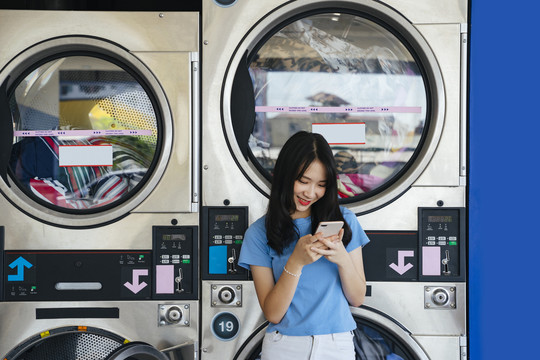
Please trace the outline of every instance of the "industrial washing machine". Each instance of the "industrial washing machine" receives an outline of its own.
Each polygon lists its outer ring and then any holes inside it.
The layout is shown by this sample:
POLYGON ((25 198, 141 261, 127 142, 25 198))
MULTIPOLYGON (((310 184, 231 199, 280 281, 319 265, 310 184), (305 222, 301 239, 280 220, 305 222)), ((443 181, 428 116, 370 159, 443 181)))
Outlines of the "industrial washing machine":
POLYGON ((248 272, 236 265, 246 227, 265 213, 274 163, 282 145, 295 131, 304 130, 322 133, 333 148, 339 172, 338 186, 341 204, 354 211, 372 241, 363 249, 368 287, 364 306, 351 309, 359 326, 356 331, 357 358, 434 359, 465 359, 467 355, 466 251, 467 175, 467 64, 468 4, 467 0, 423 1, 318 0, 268 1, 203 0, 202 17, 202 93, 201 290, 201 359, 257 359, 266 325, 248 272))
POLYGON ((0 355, 6 359, 185 359, 197 357, 199 333, 198 223, 199 127, 199 12, 113 12, 0 10, 0 132, 1 136, 0 185, 0 230, 0 355))

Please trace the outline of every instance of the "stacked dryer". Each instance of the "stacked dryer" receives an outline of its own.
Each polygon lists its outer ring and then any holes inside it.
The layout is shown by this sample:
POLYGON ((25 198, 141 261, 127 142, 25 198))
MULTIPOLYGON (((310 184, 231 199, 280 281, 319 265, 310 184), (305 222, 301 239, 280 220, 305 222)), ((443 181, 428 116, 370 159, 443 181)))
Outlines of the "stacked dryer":
POLYGON ((202 18, 202 120, 201 359, 255 359, 258 355, 265 324, 249 275, 236 265, 246 227, 265 213, 274 163, 281 147, 288 137, 300 130, 321 132, 332 145, 338 166, 340 202, 354 212, 372 240, 364 249, 368 292, 365 305, 352 309, 358 325, 356 337, 360 359, 371 353, 383 357, 392 354, 404 359, 466 359, 467 341, 466 267, 467 155, 467 52, 468 4, 467 0, 423 1, 414 2, 357 0, 341 1, 248 1, 204 0, 202 18))
POLYGON ((47 11, 2 11, 0 15, 0 131, 1 135, 0 226, 0 353, 4 359, 66 359, 70 358, 117 359, 126 357, 158 359, 195 356, 198 348, 198 220, 198 81, 199 13, 47 11))

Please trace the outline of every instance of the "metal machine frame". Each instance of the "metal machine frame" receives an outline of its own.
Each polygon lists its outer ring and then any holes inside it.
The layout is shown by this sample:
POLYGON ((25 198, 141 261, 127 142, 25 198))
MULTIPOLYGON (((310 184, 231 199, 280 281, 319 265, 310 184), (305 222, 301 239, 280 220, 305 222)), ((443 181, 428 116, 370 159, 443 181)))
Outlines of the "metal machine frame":
MULTIPOLYGON (((141 341, 171 356, 197 356, 199 336, 198 268, 199 180, 199 12, 138 12, 36 11, 0 10, 0 43, 4 49, 0 55, 0 81, 8 90, 13 78, 34 62, 63 50, 92 52, 113 57, 137 70, 149 83, 163 116, 161 149, 152 175, 140 191, 120 206, 105 211, 82 214, 57 212, 33 202, 15 186, 9 177, 0 180, 0 211, 3 215, 1 251, 2 279, 0 283, 4 291, 0 303, 0 353, 5 356, 35 336, 55 335, 59 329, 71 328, 82 329, 98 328, 116 334, 127 342, 141 341), (24 268, 16 274, 18 267, 9 267, 8 257, 17 252, 47 259, 48 253, 61 254, 59 266, 72 267, 74 274, 88 264, 83 261, 71 263, 72 256, 88 255, 95 267, 83 273, 85 279, 46 279, 57 283, 58 297, 41 301, 46 290, 38 283, 36 288, 17 288, 16 276, 23 280, 31 271, 24 268), (166 240, 186 241, 185 235, 161 235, 154 232, 156 226, 162 229, 189 229, 190 251, 186 261, 193 269, 189 279, 164 268, 176 283, 166 285, 170 288, 188 280, 192 286, 190 295, 155 291, 158 260, 145 255, 172 250, 158 244, 166 240), (118 254, 120 262, 103 263, 103 270, 119 271, 123 264, 145 264, 146 270, 133 273, 133 285, 154 285, 154 294, 131 299, 111 293, 103 284, 120 274, 96 275, 94 258, 99 260, 101 254, 118 254), (94 295, 73 300, 70 294, 86 292, 94 295), (141 261, 133 260, 123 253, 142 253, 141 261), (173 350, 179 345, 187 345, 188 350, 173 350)), ((38 266, 34 267, 39 274, 55 274, 55 270, 38 266)), ((123 289, 124 282, 116 285, 123 289)))
MULTIPOLYGON (((425 67, 432 86, 429 96, 432 113, 430 128, 423 147, 416 161, 394 185, 370 199, 344 204, 355 213, 366 232, 379 231, 394 232, 411 236, 414 257, 405 259, 412 262, 416 275, 402 278, 397 274, 392 281, 385 274, 393 256, 408 244, 400 242, 401 237, 396 237, 396 246, 385 245, 389 251, 381 270, 372 280, 368 277, 369 292, 363 308, 352 310, 360 317, 372 318, 371 312, 382 315, 405 332, 404 342, 413 340, 418 358, 454 359, 465 357, 467 332, 466 269, 462 269, 459 278, 423 277, 419 255, 422 250, 420 208, 453 209, 466 213, 467 121, 467 39, 468 4, 466 0, 425 1, 410 3, 394 0, 379 2, 363 0, 330 2, 326 1, 266 1, 262 3, 207 0, 203 3, 202 34, 202 150, 202 207, 249 206, 249 224, 265 214, 270 183, 246 157, 238 143, 231 117, 240 104, 231 104, 236 69, 270 29, 299 13, 322 7, 358 10, 384 20, 416 46, 417 54, 425 67)), ((201 280, 201 360, 227 357, 243 360, 258 341, 264 322, 251 280, 210 276, 201 280), (213 319, 221 313, 229 313, 235 316, 240 324, 238 333, 232 338, 222 339, 212 331, 213 319), (237 288, 243 291, 229 291, 225 301, 219 301, 219 290, 237 288), (227 300, 241 296, 241 305, 227 300)), ((460 232, 460 261, 465 265, 467 234, 460 232)), ((370 256, 370 244, 364 248, 364 258, 370 256)), ((209 246, 211 239, 202 239, 201 247, 209 246)), ((466 230, 466 221, 462 221, 460 231, 466 230)))

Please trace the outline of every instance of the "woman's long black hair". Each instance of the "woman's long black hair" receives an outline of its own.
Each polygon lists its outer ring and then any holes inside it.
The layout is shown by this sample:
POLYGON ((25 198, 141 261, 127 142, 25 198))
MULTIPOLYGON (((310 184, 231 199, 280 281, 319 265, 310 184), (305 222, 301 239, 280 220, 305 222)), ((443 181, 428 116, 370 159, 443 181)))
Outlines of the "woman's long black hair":
POLYGON ((343 242, 346 246, 350 241, 352 236, 350 228, 344 219, 338 203, 337 180, 337 172, 334 158, 331 148, 322 135, 303 131, 295 134, 286 142, 281 150, 275 165, 269 203, 266 218, 266 225, 268 245, 281 255, 286 246, 299 237, 298 229, 294 225, 291 215, 296 209, 294 198, 294 187, 295 181, 299 180, 313 161, 319 160, 326 170, 326 190, 324 196, 311 205, 311 234, 315 232, 320 221, 333 221, 340 220, 344 221, 344 231, 343 242))

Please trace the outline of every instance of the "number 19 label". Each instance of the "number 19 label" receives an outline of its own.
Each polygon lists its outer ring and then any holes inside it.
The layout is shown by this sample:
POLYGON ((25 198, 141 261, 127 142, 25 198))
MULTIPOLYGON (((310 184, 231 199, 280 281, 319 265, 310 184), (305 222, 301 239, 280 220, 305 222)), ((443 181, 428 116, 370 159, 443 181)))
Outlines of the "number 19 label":
POLYGON ((240 324, 238 318, 233 314, 229 312, 222 312, 217 314, 216 314, 212 320, 211 328, 214 335, 220 340, 225 341, 229 341, 233 339, 237 336, 239 332, 240 324))

